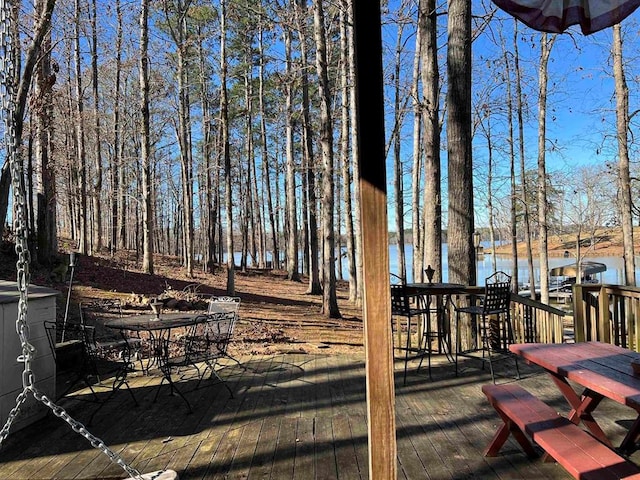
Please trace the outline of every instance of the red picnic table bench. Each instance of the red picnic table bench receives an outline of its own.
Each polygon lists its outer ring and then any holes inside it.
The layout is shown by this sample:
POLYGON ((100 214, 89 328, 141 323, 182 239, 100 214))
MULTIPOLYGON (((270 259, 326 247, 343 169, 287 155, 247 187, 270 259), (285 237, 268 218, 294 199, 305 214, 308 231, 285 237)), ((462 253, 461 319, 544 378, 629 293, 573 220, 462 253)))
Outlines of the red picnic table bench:
POLYGON ((511 345, 508 349, 520 356, 528 363, 540 366, 547 372, 567 401, 571 409, 568 418, 575 424, 584 424, 591 434, 607 445, 613 446, 592 415, 603 399, 607 398, 635 410, 637 417, 619 447, 620 452, 630 454, 637 449, 637 441, 640 436, 640 376, 635 373, 632 363, 640 362, 640 353, 621 347, 601 342, 581 342, 568 344, 552 344, 536 343, 511 345), (583 387, 581 392, 574 385, 583 387))
POLYGON ((592 414, 605 397, 635 410, 638 415, 618 449, 623 454, 629 454, 637 449, 637 441, 640 436, 640 374, 635 373, 632 363, 640 363, 640 354, 614 345, 598 342, 582 342, 570 344, 548 344, 536 343, 511 345, 509 349, 527 362, 542 367, 550 376, 572 408, 567 417, 560 416, 555 410, 533 395, 517 385, 485 385, 483 391, 504 422, 484 454, 488 456, 496 455, 511 433, 528 455, 535 455, 535 450, 527 435, 568 471, 575 479, 640 479, 640 467, 618 454, 592 414), (585 426, 586 430, 579 427, 580 422, 585 426))
POLYGON ((512 434, 528 456, 535 457, 537 453, 527 435, 550 456, 567 470, 574 478, 582 480, 640 480, 640 468, 621 456, 568 419, 559 415, 554 409, 520 386, 513 384, 494 385, 489 383, 481 388, 503 421, 485 452, 485 456, 495 457, 508 438, 512 434))

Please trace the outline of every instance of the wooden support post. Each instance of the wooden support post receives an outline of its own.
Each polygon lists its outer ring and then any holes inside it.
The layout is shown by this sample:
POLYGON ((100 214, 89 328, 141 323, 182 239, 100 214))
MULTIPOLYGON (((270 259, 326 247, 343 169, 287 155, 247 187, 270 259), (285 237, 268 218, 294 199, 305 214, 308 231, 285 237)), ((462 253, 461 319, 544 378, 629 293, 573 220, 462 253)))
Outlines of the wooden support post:
POLYGON ((574 337, 576 342, 582 342, 586 341, 586 333, 588 328, 586 324, 584 297, 585 292, 581 284, 574 284, 572 287, 572 294, 574 326, 574 337))
POLYGON ((607 343, 611 343, 611 330, 610 325, 611 319, 611 315, 608 292, 605 286, 602 286, 598 296, 599 311, 598 318, 598 340, 607 343))
POLYGON ((369 480, 395 480, 397 475, 397 452, 395 432, 395 399, 392 343, 387 204, 384 142, 385 138, 380 0, 354 0, 354 25, 356 49, 356 78, 358 146, 361 218, 364 283, 363 294, 364 333, 368 422, 369 480))

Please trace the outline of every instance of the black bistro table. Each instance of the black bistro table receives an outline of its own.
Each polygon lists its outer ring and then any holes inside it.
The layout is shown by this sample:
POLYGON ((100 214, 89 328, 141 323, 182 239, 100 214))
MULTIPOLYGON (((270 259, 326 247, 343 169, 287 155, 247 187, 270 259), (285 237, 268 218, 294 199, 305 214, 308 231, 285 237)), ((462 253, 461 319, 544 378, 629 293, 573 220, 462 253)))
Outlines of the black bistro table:
POLYGON ((147 338, 142 340, 148 344, 150 355, 149 362, 145 370, 147 374, 151 366, 157 365, 162 374, 163 378, 158 387, 154 401, 156 400, 159 392, 165 380, 170 386, 171 394, 175 393, 179 395, 187 405, 191 412, 191 407, 187 399, 174 383, 171 376, 171 357, 176 354, 172 347, 175 343, 173 339, 173 332, 177 329, 183 330, 185 335, 194 335, 198 325, 207 321, 207 315, 203 313, 187 313, 183 313, 132 315, 109 320, 104 323, 105 327, 119 331, 126 340, 126 332, 145 332, 147 338))
MULTIPOLYGON (((419 295, 424 297, 427 308, 435 313, 436 323, 436 328, 431 330, 433 336, 437 341, 438 353, 442 353, 446 354, 448 359, 452 361, 451 338, 451 322, 448 314, 451 295, 459 293, 463 293, 466 286, 458 283, 427 282, 425 283, 408 283, 405 287, 408 295, 419 295), (435 305, 431 306, 433 300, 435 305)), ((430 317, 427 321, 431 321, 430 317)))

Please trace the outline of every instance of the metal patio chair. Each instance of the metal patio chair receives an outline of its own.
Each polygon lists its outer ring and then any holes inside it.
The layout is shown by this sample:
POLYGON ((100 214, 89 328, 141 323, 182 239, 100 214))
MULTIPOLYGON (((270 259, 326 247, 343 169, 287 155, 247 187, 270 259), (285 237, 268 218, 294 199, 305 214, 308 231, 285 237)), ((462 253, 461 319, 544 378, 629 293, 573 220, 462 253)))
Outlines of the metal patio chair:
POLYGON ((186 399, 174 385, 170 379, 171 371, 179 372, 185 369, 194 369, 197 373, 198 381, 194 389, 198 389, 209 371, 209 379, 214 377, 223 384, 233 399, 233 391, 218 373, 216 367, 220 359, 229 358, 237 362, 238 360, 230 356, 227 352, 228 345, 231 340, 237 317, 232 308, 231 311, 202 314, 199 321, 185 334, 175 339, 166 339, 167 343, 164 348, 167 353, 165 360, 161 361, 161 368, 166 369, 165 376, 170 382, 172 389, 176 389, 178 394, 188 403, 186 399), (181 351, 179 355, 172 356, 168 353, 171 349, 181 351))
MULTIPOLYGON (((225 314, 225 318, 229 320, 233 320, 227 343, 231 340, 231 336, 239 317, 239 309, 241 300, 239 297, 223 296, 214 296, 209 299, 208 312, 210 314, 225 314)), ((221 355, 225 358, 231 360, 244 369, 245 368, 240 361, 228 353, 227 346, 226 344, 221 355)))
MULTIPOLYGON (((102 352, 114 352, 126 362, 132 363, 137 359, 140 363, 141 370, 145 370, 140 352, 142 345, 142 340, 138 337, 128 335, 117 338, 102 335, 100 336, 94 331, 93 337, 98 350, 102 352)), ((117 298, 93 298, 82 301, 79 305, 80 317, 80 324, 95 328, 95 320, 99 317, 106 318, 110 317, 119 318, 123 316, 121 300, 117 298)))
POLYGON ((406 340, 405 344, 402 348, 405 352, 404 365, 403 384, 406 384, 408 364, 411 360, 420 358, 419 372, 422 365, 422 360, 427 357, 429 377, 431 378, 431 347, 429 344, 432 334, 430 330, 430 322, 428 316, 431 310, 424 296, 411 294, 404 283, 391 284, 391 313, 392 317, 404 317, 406 320, 406 340), (414 347, 411 343, 412 329, 412 318, 418 318, 416 325, 423 330, 422 334, 418 340, 418 345, 414 347))
POLYGON ((193 349, 200 349, 200 353, 205 366, 196 388, 198 388, 205 376, 207 372, 210 372, 210 378, 217 377, 218 381, 223 383, 233 398, 233 393, 227 384, 220 376, 216 370, 216 366, 220 359, 231 359, 241 366, 240 362, 228 354, 228 346, 231 340, 237 319, 236 312, 232 311, 227 312, 221 312, 209 313, 207 322, 204 325, 204 333, 200 339, 200 343, 194 343, 193 349))
POLYGON ((485 294, 479 297, 479 302, 464 306, 455 306, 456 316, 456 350, 455 357, 456 375, 458 375, 458 367, 459 357, 467 357, 480 359, 484 370, 484 364, 488 362, 492 379, 495 384, 494 362, 511 358, 515 359, 516 378, 519 378, 519 370, 517 356, 511 354, 508 348, 514 341, 514 335, 510 312, 511 292, 511 277, 502 271, 498 271, 485 279, 485 294), (461 314, 467 314, 470 322, 463 324, 461 314), (466 341, 465 349, 462 345, 463 333, 466 341))
POLYGON ((91 414, 87 423, 90 424, 93 418, 107 401, 124 387, 128 392, 137 407, 138 403, 127 381, 127 375, 130 368, 129 362, 100 347, 96 340, 94 327, 75 323, 64 325, 69 339, 66 343, 73 346, 74 355, 72 359, 64 364, 57 350, 62 344, 58 342, 58 333, 62 330, 56 322, 44 322, 45 330, 56 366, 63 372, 69 372, 71 377, 62 393, 58 394, 57 399, 66 397, 75 389, 85 387, 91 391, 91 398, 84 398, 80 396, 74 396, 75 399, 93 402, 99 405, 91 414))

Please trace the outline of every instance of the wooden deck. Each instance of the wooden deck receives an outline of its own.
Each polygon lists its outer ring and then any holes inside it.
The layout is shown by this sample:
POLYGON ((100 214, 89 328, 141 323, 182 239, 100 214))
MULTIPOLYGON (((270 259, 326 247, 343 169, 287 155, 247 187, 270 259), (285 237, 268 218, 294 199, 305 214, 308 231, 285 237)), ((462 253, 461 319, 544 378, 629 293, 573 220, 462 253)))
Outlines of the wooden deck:
MULTIPOLYGON (((136 375, 130 380, 139 406, 135 407, 127 392, 120 393, 101 409, 88 429, 137 470, 144 473, 166 468, 176 470, 181 479, 364 479, 368 478, 365 388, 363 358, 323 355, 288 354, 242 359, 246 370, 232 365, 219 371, 235 393, 232 399, 225 388, 212 382, 194 391, 195 381, 188 378, 179 383, 193 407, 191 415, 179 397, 169 395, 166 385, 153 403, 159 377, 136 375)), ((406 387, 402 385, 402 362, 397 363, 396 406, 399 479, 564 479, 571 478, 557 464, 528 459, 511 439, 497 458, 484 458, 481 453, 493 436, 499 420, 481 392, 481 385, 490 382, 489 373, 466 367, 456 379, 452 365, 439 358, 430 381, 424 368, 420 373, 410 371, 406 387)), ((0 451, 0 478, 51 479, 71 479, 126 478, 127 474, 60 419, 51 415, 33 426, 11 433, 0 451)), ((561 411, 566 413, 567 405, 549 378, 531 367, 521 366, 523 386, 561 411)), ((595 414, 606 432, 618 442, 635 416, 632 410, 605 400, 595 414)), ((65 399, 61 403, 80 423, 87 420, 96 404, 65 399)), ((499 378, 498 383, 515 380, 499 378)), ((638 462, 640 454, 631 457, 638 462)))

